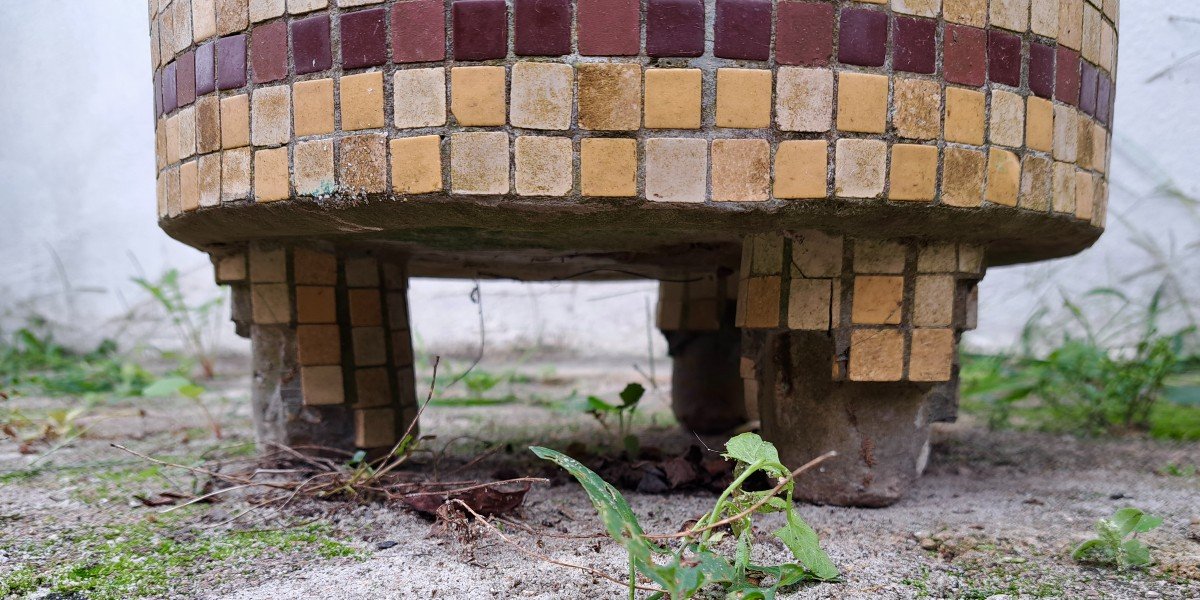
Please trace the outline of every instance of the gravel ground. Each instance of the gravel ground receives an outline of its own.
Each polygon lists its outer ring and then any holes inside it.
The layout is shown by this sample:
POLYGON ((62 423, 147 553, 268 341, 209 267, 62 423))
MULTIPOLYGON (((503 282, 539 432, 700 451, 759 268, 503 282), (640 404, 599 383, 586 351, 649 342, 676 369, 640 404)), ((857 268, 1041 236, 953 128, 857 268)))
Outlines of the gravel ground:
MULTIPOLYGON (((1166 465, 1200 465, 1200 446, 1131 439, 1097 441, 1021 432, 989 432, 965 417, 959 424, 938 427, 929 469, 908 498, 887 509, 801 507, 844 576, 844 582, 802 587, 785 598, 1200 598, 1200 476, 1160 474, 1166 465), (1124 573, 1075 565, 1068 557, 1071 547, 1086 538, 1095 520, 1129 505, 1164 517, 1164 526, 1144 536, 1157 562, 1150 570, 1124 573)), ((245 376, 212 383, 205 400, 220 416, 227 438, 216 443, 204 429, 196 407, 181 401, 112 400, 95 407, 79 420, 88 434, 61 447, 36 445, 22 453, 16 441, 0 441, 0 583, 13 581, 21 572, 63 573, 90 562, 79 532, 98 528, 157 527, 155 535, 172 539, 227 535, 238 530, 268 531, 315 520, 351 556, 330 556, 303 545, 263 553, 215 555, 170 570, 169 592, 149 595, 177 598, 624 598, 625 590, 607 581, 532 559, 485 533, 465 537, 448 532, 418 515, 395 506, 299 500, 281 511, 258 510, 231 525, 223 523, 253 500, 244 496, 184 513, 172 521, 132 497, 191 487, 194 476, 177 470, 138 476, 145 463, 109 445, 114 441, 156 456, 195 457, 246 453, 249 430, 245 376)), ((631 361, 526 362, 516 369, 529 377, 521 383, 502 383, 487 393, 498 398, 511 391, 522 400, 495 406, 430 409, 421 427, 436 454, 422 459, 424 472, 452 479, 487 479, 529 474, 553 476, 551 484, 533 487, 518 519, 541 536, 511 528, 514 540, 560 561, 588 565, 621 578, 627 568, 623 551, 603 539, 568 537, 598 532, 600 525, 580 488, 524 450, 532 442, 564 449, 568 443, 604 444, 610 436, 589 417, 569 408, 586 394, 614 396, 627 381, 645 380, 630 366, 631 361), (489 447, 495 451, 479 464, 460 468, 489 447)), ((706 511, 715 498, 709 491, 654 495, 626 493, 647 531, 670 532, 706 511)), ((664 368, 659 364, 659 388, 649 393, 636 428, 643 443, 674 452, 698 441, 673 427, 667 408, 664 368)), ((56 597, 46 582, 15 594, 62 598, 130 597, 117 586, 56 597)), ((4 405, 33 416, 64 404, 64 399, 26 398, 11 399, 4 405)), ((787 550, 763 534, 754 547, 762 560, 784 560, 787 550)), ((501 373, 512 365, 483 365, 491 373, 501 373)), ((776 521, 768 518, 761 531, 771 531, 776 521)), ((724 440, 704 439, 717 448, 724 440)))

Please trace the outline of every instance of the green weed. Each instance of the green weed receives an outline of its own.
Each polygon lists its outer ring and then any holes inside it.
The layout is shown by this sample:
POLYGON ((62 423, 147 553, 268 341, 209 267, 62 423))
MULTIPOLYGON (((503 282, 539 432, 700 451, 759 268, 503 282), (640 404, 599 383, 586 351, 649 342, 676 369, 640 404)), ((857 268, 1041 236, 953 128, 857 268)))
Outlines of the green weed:
POLYGON ((179 373, 187 376, 191 362, 199 366, 204 378, 211 379, 215 373, 215 338, 219 329, 225 296, 219 295, 195 304, 189 303, 182 290, 179 280, 180 273, 175 269, 170 269, 153 281, 143 277, 133 278, 134 282, 149 294, 163 310, 177 332, 186 352, 179 373))
POLYGON ((1151 562, 1149 548, 1137 538, 1138 534, 1150 531, 1160 526, 1163 522, 1162 518, 1147 514, 1137 508, 1126 508, 1116 511, 1112 517, 1098 520, 1095 525, 1097 537, 1084 542, 1072 552, 1072 558, 1076 561, 1116 567, 1122 569, 1138 568, 1148 566, 1151 562))
POLYGON ((620 404, 610 404, 596 396, 588 396, 586 400, 587 412, 595 418, 607 429, 609 417, 616 416, 618 426, 616 434, 629 458, 634 459, 639 455, 640 445, 637 437, 630 432, 634 414, 637 410, 639 404, 645 393, 645 388, 637 383, 629 383, 619 394, 620 404))
POLYGON ((22 327, 9 336, 0 336, 0 393, 6 392, 26 394, 33 393, 52 396, 71 396, 93 394, 137 395, 155 378, 148 371, 119 353, 116 342, 106 339, 90 352, 75 352, 58 343, 44 320, 34 319, 26 327, 22 327))

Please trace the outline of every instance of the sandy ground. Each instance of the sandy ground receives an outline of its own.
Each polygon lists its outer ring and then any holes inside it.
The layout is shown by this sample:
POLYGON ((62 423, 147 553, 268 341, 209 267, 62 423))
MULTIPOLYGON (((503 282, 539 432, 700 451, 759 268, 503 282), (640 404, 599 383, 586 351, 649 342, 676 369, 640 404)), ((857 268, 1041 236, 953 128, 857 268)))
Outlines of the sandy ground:
MULTIPOLYGON (((939 426, 928 471, 907 499, 890 508, 869 510, 811 506, 801 509, 844 574, 844 582, 803 587, 787 594, 788 598, 1200 598, 1200 475, 1161 475, 1165 465, 1200 465, 1200 445, 1176 445, 1140 440, 1085 440, 1031 433, 989 432, 965 418, 958 425, 939 426), (1067 556, 1096 520, 1130 504, 1165 518, 1164 526, 1144 537, 1158 563, 1150 570, 1124 573, 1075 565, 1067 556)), ((331 526, 332 536, 361 551, 356 556, 322 559, 313 553, 293 552, 252 560, 229 558, 189 570, 172 581, 171 598, 624 598, 624 589, 588 574, 533 560, 484 533, 472 540, 445 533, 422 517, 396 506, 307 500, 277 511, 257 511, 226 529, 276 527, 317 519, 331 526)), ((0 441, 0 519, 0 581, 25 566, 50 569, 79 559, 72 545, 55 543, 82 528, 143 522, 164 509, 141 506, 132 495, 189 487, 192 477, 186 473, 144 480, 104 476, 139 463, 110 445, 113 440, 154 455, 220 456, 250 439, 245 377, 213 383, 206 400, 221 416, 227 439, 213 442, 195 408, 184 401, 111 401, 94 408, 83 420, 89 434, 49 453, 46 446, 24 455, 13 441, 0 441), (20 477, 31 465, 43 472, 20 477)), ((584 564, 621 577, 627 569, 623 551, 604 539, 565 537, 599 532, 600 526, 582 490, 525 450, 531 442, 564 449, 568 443, 605 444, 611 437, 588 416, 570 408, 588 393, 612 397, 629 381, 646 381, 631 365, 634 359, 600 363, 527 361, 515 369, 530 380, 495 386, 488 396, 516 395, 520 401, 496 406, 429 409, 422 432, 436 437, 425 445, 436 452, 422 458, 424 473, 452 479, 487 479, 517 475, 554 475, 553 483, 533 488, 518 519, 542 536, 512 529, 515 540, 561 561, 584 564), (465 470, 461 466, 491 447, 495 453, 465 470)), ((708 492, 651 495, 628 492, 626 496, 649 531, 669 532, 706 511, 715 498, 708 492)), ((674 427, 667 408, 668 368, 657 365, 657 388, 648 394, 637 429, 643 444, 676 451, 699 441, 674 427)), ((245 507, 245 499, 232 499, 189 514, 179 526, 203 533, 245 507)), ((65 403, 63 399, 20 398, 7 401, 31 415, 65 403)), ((765 534, 756 539, 756 552, 762 560, 784 560, 787 551, 765 534)), ((513 366, 493 363, 483 368, 498 375, 513 366)), ((89 596, 56 596, 43 589, 34 597, 85 598, 89 596)), ((770 531, 777 522, 767 518, 761 531, 770 531)), ((724 440, 705 439, 717 448, 724 440)))

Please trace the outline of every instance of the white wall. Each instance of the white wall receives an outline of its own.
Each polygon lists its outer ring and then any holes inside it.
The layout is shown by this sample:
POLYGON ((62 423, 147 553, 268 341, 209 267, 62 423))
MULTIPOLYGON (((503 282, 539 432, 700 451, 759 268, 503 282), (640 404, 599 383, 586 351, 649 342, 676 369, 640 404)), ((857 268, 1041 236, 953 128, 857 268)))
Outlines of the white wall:
MULTIPOLYGON (((68 0, 51 2, 0 1, 0 249, 0 327, 11 327, 33 311, 69 325, 69 333, 88 339, 127 322, 120 317, 146 299, 129 281, 140 269, 153 276, 172 266, 184 270, 197 297, 215 295, 204 256, 164 236, 154 224, 153 137, 146 8, 140 0, 68 0)), ((1152 82, 1146 80, 1170 62, 1200 49, 1200 3, 1195 0, 1124 0, 1122 14, 1110 230, 1094 249, 1076 257, 1039 265, 993 270, 983 284, 980 330, 971 338, 974 344, 993 346, 1010 343, 1032 308, 1061 287, 1077 291, 1105 283, 1135 267, 1140 257, 1120 219, 1130 219, 1165 240, 1172 234, 1185 244, 1199 237, 1194 220, 1181 219, 1178 205, 1149 193, 1160 181, 1144 174, 1149 166, 1172 178, 1182 191, 1200 198, 1200 172, 1194 165, 1200 149, 1200 59, 1192 60, 1152 82)), ((489 349, 495 351, 541 343, 585 353, 646 353, 645 305, 653 301, 654 283, 524 285, 507 282, 485 282, 482 287, 489 349)), ((476 308, 468 298, 472 283, 422 280, 413 284, 413 314, 421 344, 439 351, 473 348, 478 338, 476 308)), ((130 339, 161 343, 170 339, 170 331, 156 326, 124 332, 130 339)), ((233 350, 246 348, 226 330, 223 340, 233 350)))

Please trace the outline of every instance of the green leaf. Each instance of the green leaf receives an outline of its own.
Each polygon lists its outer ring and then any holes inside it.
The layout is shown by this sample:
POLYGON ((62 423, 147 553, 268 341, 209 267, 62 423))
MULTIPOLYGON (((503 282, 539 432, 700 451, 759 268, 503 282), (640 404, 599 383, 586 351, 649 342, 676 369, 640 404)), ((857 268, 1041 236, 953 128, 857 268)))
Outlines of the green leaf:
POLYGON ((751 538, 752 534, 751 529, 747 528, 738 536, 735 554, 734 565, 736 580, 744 580, 746 570, 749 564, 751 556, 751 538))
POLYGON ((1163 520, 1159 517, 1148 515, 1139 509, 1133 508, 1124 508, 1115 512, 1111 520, 1122 538, 1133 533, 1147 532, 1161 525, 1163 520))
POLYGON ((645 392, 645 388, 641 385, 637 383, 630 383, 620 392, 619 397, 621 398, 623 407, 628 407, 636 405, 641 399, 645 392))
POLYGON ((192 382, 185 378, 181 377, 170 377, 158 380, 143 389, 142 394, 145 397, 167 397, 181 392, 185 387, 192 386, 192 382))
POLYGON ((1129 539, 1122 543, 1122 553, 1121 566, 1126 567, 1140 567, 1149 565, 1151 561, 1150 557, 1149 550, 1140 540, 1134 539, 1129 539))
POLYGON ((608 404, 601 399, 595 396, 588 396, 586 400, 587 407, 589 411, 608 412, 613 412, 618 410, 618 407, 608 404))
POLYGON ((178 394, 191 399, 197 399, 206 391, 204 387, 189 383, 189 384, 182 387, 178 390, 178 394))
POLYGON ((818 535, 793 509, 788 512, 787 523, 773 534, 778 538, 789 548, 796 560, 817 578, 823 580, 833 580, 839 576, 839 571, 828 556, 820 547, 818 535))
POLYGON ((758 434, 747 432, 731 438, 726 444, 726 452, 722 455, 728 459, 733 459, 748 465, 758 462, 763 462, 771 466, 763 469, 776 476, 783 476, 782 472, 776 465, 780 464, 778 453, 774 445, 762 439, 758 434))
POLYGON ((1103 541, 1099 539, 1089 539, 1078 546, 1071 554, 1072 559, 1081 562, 1090 559, 1091 555, 1095 553, 1103 553, 1105 545, 1103 541))

